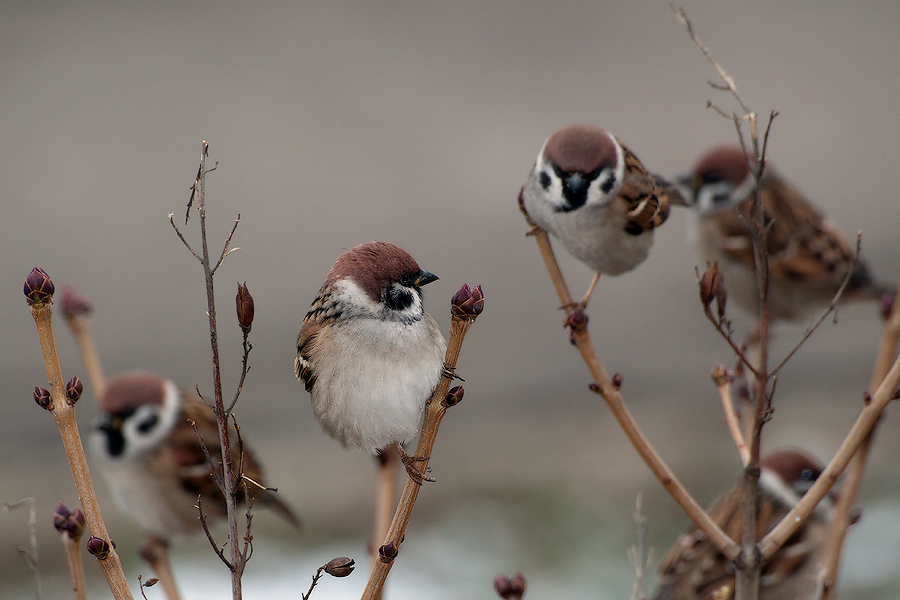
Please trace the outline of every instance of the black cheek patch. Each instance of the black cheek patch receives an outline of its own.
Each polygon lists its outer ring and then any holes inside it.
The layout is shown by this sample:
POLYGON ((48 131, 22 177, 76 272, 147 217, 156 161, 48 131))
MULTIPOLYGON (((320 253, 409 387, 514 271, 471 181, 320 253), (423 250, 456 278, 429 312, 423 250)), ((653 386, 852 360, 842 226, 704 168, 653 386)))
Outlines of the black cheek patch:
POLYGON ((125 447, 125 441, 120 429, 107 428, 102 430, 106 437, 106 442, 107 450, 110 456, 117 457, 123 454, 125 447))
POLYGON ((385 304, 390 308, 397 311, 401 311, 410 307, 414 303, 413 292, 411 289, 404 288, 398 289, 392 286, 387 289, 385 296, 385 304))

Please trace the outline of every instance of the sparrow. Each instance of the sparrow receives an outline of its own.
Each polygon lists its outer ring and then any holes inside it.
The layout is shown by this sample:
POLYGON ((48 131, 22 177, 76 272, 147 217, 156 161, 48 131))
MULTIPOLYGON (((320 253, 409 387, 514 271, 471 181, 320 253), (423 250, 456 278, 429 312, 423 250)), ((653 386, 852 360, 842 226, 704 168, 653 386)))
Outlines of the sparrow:
MULTIPOLYGON (((759 600, 811 600, 818 597, 820 572, 823 561, 828 529, 834 512, 835 494, 827 494, 796 533, 763 565, 759 600)), ((678 539, 663 558, 660 568, 660 583, 654 600, 730 600, 734 598, 735 584, 735 567, 715 548, 698 528, 692 525, 678 539)), ((774 527, 813 485, 824 468, 816 460, 800 450, 785 450, 773 454, 761 461, 761 473, 758 485, 759 502, 758 506, 757 539, 761 538, 774 527)), ((734 540, 740 540, 742 519, 742 484, 740 480, 713 502, 708 511, 714 521, 734 540)))
MULTIPOLYGON (((768 302, 770 319, 793 321, 802 319, 813 309, 829 305, 849 273, 849 279, 841 300, 879 299, 893 288, 875 282, 865 261, 859 257, 854 265, 855 245, 849 244, 841 232, 790 183, 767 165, 759 184, 766 227, 769 274, 768 302)), ((678 178, 683 197, 697 218, 691 229, 689 236, 703 258, 711 263, 716 260, 730 299, 749 314, 758 314, 759 295, 751 237, 751 209, 755 202, 756 185, 744 152, 738 147, 718 147, 701 156, 691 172, 678 178)))
MULTIPOLYGON (((393 244, 378 241, 361 244, 348 250, 337 259, 302 322, 297 340, 297 353, 294 365, 295 374, 310 394, 314 413, 324 430, 346 447, 358 447, 372 454, 394 442, 400 448, 418 435, 425 405, 442 374, 446 343, 436 322, 424 309, 421 287, 438 279, 435 275, 422 269, 410 255, 393 244)), ((408 456, 403 460, 410 471, 408 456)))
MULTIPOLYGON (((212 408, 198 395, 181 391, 173 381, 144 371, 133 371, 118 375, 109 382, 99 401, 100 412, 91 429, 90 442, 102 472, 120 509, 134 520, 144 533, 167 543, 174 538, 201 531, 197 502, 199 495, 209 523, 225 517, 225 500, 212 475, 212 469, 190 422, 194 422, 216 466, 217 472, 221 475, 221 450, 216 419, 212 408)), ((230 434, 236 471, 241 466, 251 496, 256 503, 271 508, 295 527, 300 527, 294 512, 272 492, 263 488, 264 480, 261 466, 244 441, 242 464, 237 444, 237 433, 232 425, 230 434)), ((244 501, 244 488, 238 487, 238 501, 244 501)))
POLYGON ((648 172, 638 158, 610 133, 598 127, 586 125, 569 125, 554 132, 545 142, 520 194, 520 203, 532 223, 559 240, 571 254, 597 273, 583 304, 585 304, 600 274, 615 276, 633 270, 646 259, 653 241, 653 230, 665 222, 669 214, 670 196, 680 194, 675 188, 648 172))

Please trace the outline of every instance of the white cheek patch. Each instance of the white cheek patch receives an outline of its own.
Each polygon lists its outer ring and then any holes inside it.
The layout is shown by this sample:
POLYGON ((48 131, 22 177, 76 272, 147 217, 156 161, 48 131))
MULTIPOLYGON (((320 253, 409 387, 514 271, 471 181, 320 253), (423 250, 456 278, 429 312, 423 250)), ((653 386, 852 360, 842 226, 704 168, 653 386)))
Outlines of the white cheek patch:
POLYGON ((548 162, 539 157, 539 161, 536 165, 533 176, 535 189, 543 194, 548 203, 552 205, 554 209, 559 209, 563 207, 567 204, 563 196, 563 187, 562 182, 548 162), (550 181, 549 187, 544 187, 541 183, 542 174, 546 174, 550 181))
POLYGON ((170 433, 180 412, 181 395, 173 381, 166 381, 164 385, 164 397, 162 406, 145 405, 140 407, 123 424, 123 435, 126 441, 125 450, 123 457, 131 457, 155 450, 170 433))

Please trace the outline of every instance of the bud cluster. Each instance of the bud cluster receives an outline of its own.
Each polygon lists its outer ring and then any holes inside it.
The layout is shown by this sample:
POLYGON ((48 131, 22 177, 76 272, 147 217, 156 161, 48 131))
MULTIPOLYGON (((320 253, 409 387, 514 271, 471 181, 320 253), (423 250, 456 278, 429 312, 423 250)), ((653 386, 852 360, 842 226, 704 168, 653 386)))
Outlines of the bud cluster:
POLYGON ((480 284, 471 289, 468 284, 464 284, 454 295, 451 301, 451 313, 456 316, 476 318, 483 311, 484 305, 484 298, 482 288, 480 284))
POLYGON ((59 533, 67 535, 71 539, 78 541, 84 532, 85 524, 85 517, 80 508, 76 507, 73 512, 62 502, 60 502, 54 515, 54 526, 59 533))

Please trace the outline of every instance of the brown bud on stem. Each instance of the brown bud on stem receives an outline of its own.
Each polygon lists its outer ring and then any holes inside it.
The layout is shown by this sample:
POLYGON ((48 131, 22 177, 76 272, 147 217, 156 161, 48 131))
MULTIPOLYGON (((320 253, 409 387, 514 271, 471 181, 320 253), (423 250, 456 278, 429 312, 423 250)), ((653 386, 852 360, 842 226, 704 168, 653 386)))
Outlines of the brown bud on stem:
POLYGON ((355 562, 353 559, 346 557, 339 557, 331 560, 325 565, 324 570, 326 573, 334 577, 340 578, 345 577, 351 574, 355 567, 355 562))
POLYGON ((521 573, 517 573, 515 577, 511 579, 501 575, 495 578, 495 588, 499 596, 505 600, 516 600, 521 599, 524 594, 526 586, 524 577, 521 573))
POLYGON ((700 296, 704 306, 709 306, 715 299, 717 306, 717 312, 720 319, 724 318, 727 299, 727 293, 722 276, 718 267, 717 262, 709 266, 701 277, 699 286, 700 290, 700 296))
POLYGON ((60 502, 54 515, 54 526, 59 533, 67 535, 69 538, 78 541, 81 537, 85 528, 85 518, 80 508, 76 508, 74 511, 70 511, 64 503, 60 502))
POLYGON ((24 286, 24 293, 27 299, 28 305, 41 304, 52 301, 52 297, 55 291, 54 285, 49 277, 43 269, 35 267, 27 277, 24 286))
POLYGON ((464 388, 461 386, 455 386, 449 390, 445 397, 444 402, 448 407, 452 407, 461 402, 464 396, 464 388))
POLYGON ((711 376, 714 382, 718 386, 730 383, 734 380, 734 374, 728 370, 725 366, 720 363, 715 363, 711 371, 711 376))
POLYGON ((89 301, 83 296, 74 290, 65 286, 62 290, 61 308, 66 317, 71 317, 77 315, 87 315, 92 311, 92 307, 89 301))
POLYGON ((378 551, 379 557, 382 562, 386 564, 392 562, 398 553, 398 548, 393 542, 389 542, 381 546, 378 551))
POLYGON ((480 284, 471 289, 468 284, 464 284, 454 295, 451 301, 451 313, 456 316, 474 318, 482 313, 484 306, 484 298, 482 288, 480 284))
POLYGON ((236 297, 236 307, 238 323, 244 333, 249 333, 251 328, 254 316, 254 302, 245 282, 242 284, 238 282, 238 289, 236 297))
POLYGON ((39 386, 35 386, 33 393, 34 399, 38 406, 47 410, 53 410, 53 403, 49 391, 39 386))
POLYGON ((83 392, 83 385, 80 379, 76 376, 69 380, 66 385, 66 393, 67 403, 70 405, 74 405, 80 398, 83 392))
POLYGON ((612 378, 611 382, 614 388, 617 390, 621 387, 623 380, 623 376, 619 373, 615 373, 612 378))
POLYGON ((585 312, 581 309, 577 309, 570 314, 565 321, 564 326, 569 328, 574 333, 584 333, 587 329, 589 319, 585 312))
POLYGON ((110 540, 110 542, 98 537, 91 536, 87 543, 87 551, 99 560, 105 560, 110 555, 111 548, 115 548, 115 543, 110 540))

